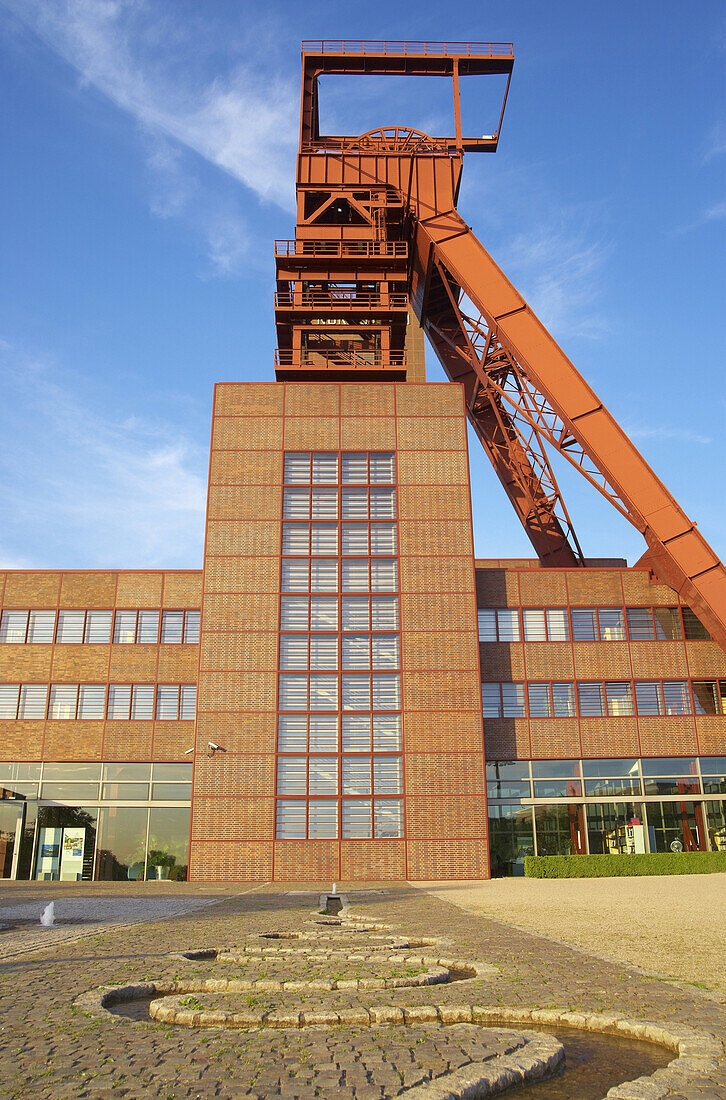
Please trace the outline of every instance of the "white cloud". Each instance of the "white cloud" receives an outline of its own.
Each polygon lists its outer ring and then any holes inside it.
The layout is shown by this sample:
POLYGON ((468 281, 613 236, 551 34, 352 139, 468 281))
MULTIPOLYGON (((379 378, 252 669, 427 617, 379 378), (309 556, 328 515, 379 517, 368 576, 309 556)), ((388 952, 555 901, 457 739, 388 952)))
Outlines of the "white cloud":
POLYGON ((628 436, 632 439, 646 439, 658 441, 679 441, 704 445, 709 445, 713 442, 712 438, 692 431, 688 429, 662 426, 639 425, 626 429, 628 436))
POLYGON ((608 332, 607 322, 594 306, 599 296, 602 270, 610 249, 603 241, 590 239, 585 228, 571 228, 562 221, 559 226, 542 227, 521 233, 505 242, 498 252, 498 261, 546 326, 556 332, 560 338, 571 336, 600 338, 608 332))
POLYGON ((164 8, 144 0, 3 0, 13 13, 79 72, 82 79, 136 119, 147 132, 164 136, 192 151, 251 189, 261 200, 273 202, 288 210, 293 208, 294 159, 297 143, 297 84, 246 60, 232 63, 225 75, 210 80, 200 69, 200 57, 220 44, 200 41, 192 20, 186 28, 175 18, 174 5, 164 8))
POLYGON ((138 417, 123 419, 103 416, 71 394, 71 381, 56 368, 9 351, 5 345, 0 424, 5 444, 0 455, 0 505, 4 518, 4 546, 0 548, 3 564, 10 567, 21 562, 46 567, 201 567, 206 485, 206 452, 192 437, 174 425, 138 417))

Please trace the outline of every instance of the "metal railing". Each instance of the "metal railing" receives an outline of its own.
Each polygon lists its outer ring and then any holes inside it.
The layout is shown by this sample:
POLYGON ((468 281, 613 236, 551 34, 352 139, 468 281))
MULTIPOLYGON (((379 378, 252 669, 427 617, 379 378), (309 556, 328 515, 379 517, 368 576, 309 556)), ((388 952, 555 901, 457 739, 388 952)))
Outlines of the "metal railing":
POLYGON ((390 54, 419 56, 432 55, 484 57, 514 57, 513 42, 482 43, 386 40, 302 40, 302 51, 306 53, 327 54, 363 54, 386 55, 390 54))
POLYGON ((400 369, 407 364, 407 354, 404 350, 400 352, 378 351, 348 351, 332 348, 324 352, 316 350, 299 352, 285 349, 275 349, 275 366, 303 369, 356 369, 360 370, 373 369, 400 369))
POLYGON ((399 292, 389 292, 387 297, 378 292, 370 292, 350 290, 307 290, 305 291, 277 291, 274 296, 274 308, 289 308, 304 309, 321 308, 328 309, 365 310, 375 308, 406 309, 408 305, 408 294, 399 292))
POLYGON ((407 259, 408 247, 406 242, 364 240, 360 241, 312 240, 277 240, 275 244, 274 253, 276 257, 295 256, 313 257, 317 256, 337 258, 373 258, 378 257, 407 259))

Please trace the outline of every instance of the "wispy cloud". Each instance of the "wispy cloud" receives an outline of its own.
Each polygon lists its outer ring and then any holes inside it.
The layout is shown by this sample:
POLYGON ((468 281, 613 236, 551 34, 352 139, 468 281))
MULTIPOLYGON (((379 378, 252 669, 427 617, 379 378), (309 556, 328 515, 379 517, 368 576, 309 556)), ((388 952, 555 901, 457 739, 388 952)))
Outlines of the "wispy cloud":
POLYGON ((711 437, 682 428, 663 426, 650 426, 641 424, 626 429, 628 435, 632 439, 663 441, 679 441, 704 445, 711 445, 713 441, 711 437))
POLYGON ((504 243, 497 256, 510 277, 544 323, 561 337, 600 338, 607 334, 608 324, 597 308, 603 268, 611 248, 604 240, 593 237, 586 226, 571 226, 562 220, 558 226, 540 227, 517 235, 504 243))
POLYGON ((726 155, 726 123, 718 121, 711 129, 706 139, 703 160, 706 163, 720 156, 726 155))
POLYGON ((200 567, 204 517, 206 458, 203 448, 182 429, 138 415, 119 419, 103 415, 72 395, 78 383, 52 364, 25 356, 4 345, 0 349, 0 360, 3 364, 0 423, 5 441, 0 457, 0 506, 5 519, 4 543, 0 548, 0 564, 8 567, 32 564, 45 567, 200 567), (30 557, 24 548, 28 546, 38 547, 30 557))
POLYGON ((289 212, 294 209, 294 160, 297 143, 297 84, 272 68, 268 57, 262 65, 259 43, 255 49, 246 38, 222 43, 214 37, 213 21, 202 22, 188 13, 184 21, 175 17, 174 8, 143 0, 0 0, 15 16, 79 73, 81 88, 94 88, 136 121, 145 137, 146 159, 153 176, 152 212, 161 217, 185 217, 205 242, 211 268, 202 274, 234 274, 253 237, 247 221, 220 188, 214 195, 200 185, 194 159, 195 155, 244 186, 262 203, 273 203, 289 212))

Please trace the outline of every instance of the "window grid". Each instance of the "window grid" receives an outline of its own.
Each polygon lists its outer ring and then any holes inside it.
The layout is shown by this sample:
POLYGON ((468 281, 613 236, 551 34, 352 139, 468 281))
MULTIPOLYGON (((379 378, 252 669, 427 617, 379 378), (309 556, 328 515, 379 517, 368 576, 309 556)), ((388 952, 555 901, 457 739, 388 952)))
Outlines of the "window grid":
POLYGON ((400 698, 401 671, 396 506, 395 458, 392 453, 358 452, 286 453, 284 463, 278 711, 276 836, 281 839, 348 838, 402 835, 402 772, 400 698))
POLYGON ((585 641, 630 641, 707 640, 711 636, 691 609, 683 606, 664 607, 603 607, 587 608, 571 607, 549 608, 478 608, 479 642, 512 642, 524 640, 528 642, 585 641))
POLYGON ((158 684, 55 683, 47 684, 6 684, 0 684, 0 719, 73 720, 194 720, 196 708, 196 684, 158 684))
POLYGON ((199 642, 200 610, 195 610, 119 609, 115 611, 108 609, 30 609, 5 609, 0 616, 0 643, 21 644, 85 644, 133 643, 156 644, 160 642, 194 644, 199 642))
POLYGON ((650 681, 500 682, 482 682, 483 718, 615 717, 619 716, 726 715, 726 680, 695 681, 678 680, 650 681))

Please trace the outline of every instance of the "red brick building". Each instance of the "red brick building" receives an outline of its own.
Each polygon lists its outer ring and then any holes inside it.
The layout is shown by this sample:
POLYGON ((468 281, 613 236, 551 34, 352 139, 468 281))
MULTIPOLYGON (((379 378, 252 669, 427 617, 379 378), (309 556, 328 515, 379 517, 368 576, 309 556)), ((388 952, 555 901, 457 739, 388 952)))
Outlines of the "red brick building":
POLYGON ((463 392, 458 385, 425 383, 419 366, 417 381, 221 384, 215 390, 205 551, 202 571, 9 571, 1 575, 0 666, 0 875, 19 878, 366 879, 468 879, 521 872, 524 854, 726 848, 726 656, 672 591, 617 560, 577 569, 544 569, 535 561, 474 561, 463 392))

